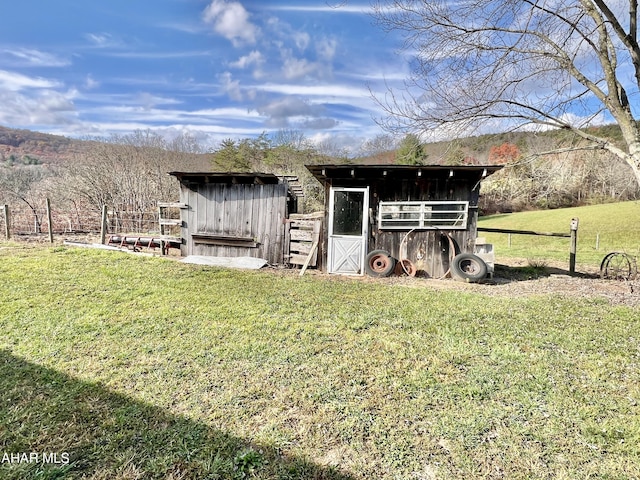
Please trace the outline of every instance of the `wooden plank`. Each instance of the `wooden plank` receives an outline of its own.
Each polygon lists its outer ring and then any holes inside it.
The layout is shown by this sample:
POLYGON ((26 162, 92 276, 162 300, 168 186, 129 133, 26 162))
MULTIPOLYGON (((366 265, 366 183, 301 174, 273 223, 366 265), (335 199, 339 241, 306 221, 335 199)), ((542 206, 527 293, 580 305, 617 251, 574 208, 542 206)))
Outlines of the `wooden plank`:
POLYGON ((191 235, 195 238, 205 238, 223 240, 228 239, 226 240, 245 241, 255 241, 254 237, 248 237, 228 235, 215 234, 203 232, 196 232, 191 235))
POLYGON ((243 216, 242 221, 240 234, 244 236, 252 236, 253 234, 252 228, 253 214, 253 205, 255 201, 254 194, 255 187, 249 185, 245 185, 244 192, 243 216))
POLYGON ((265 241, 266 233, 265 226, 267 222, 266 215, 266 196, 265 185, 258 185, 254 187, 255 188, 254 197, 256 199, 254 207, 254 212, 253 216, 256 221, 253 234, 257 239, 260 245, 256 254, 259 258, 263 258, 269 260, 267 257, 267 253, 265 249, 265 241))
POLYGON ((291 253, 291 249, 290 228, 291 224, 288 219, 284 219, 283 222, 284 235, 283 242, 283 262, 288 259, 291 253))
POLYGON ((283 184, 274 184, 273 189, 274 215, 272 219, 271 229, 275 238, 275 242, 273 252, 275 263, 279 264, 283 263, 283 255, 284 249, 283 245, 284 233, 284 226, 283 221, 286 216, 286 205, 287 187, 283 184))
POLYGON ((289 216, 290 220, 294 221, 303 220, 313 220, 311 221, 323 220, 325 216, 325 212, 319 211, 321 212, 316 212, 308 214, 292 214, 289 216))
POLYGON ((296 228, 298 225, 298 220, 293 220, 286 224, 290 227, 290 237, 289 248, 290 252, 289 259, 289 263, 293 265, 299 265, 307 262, 307 255, 312 255, 307 266, 316 266, 317 264, 320 236, 322 222, 319 220, 305 221, 305 229, 296 228))
POLYGON ((180 202, 179 203, 175 202, 158 202, 157 205, 160 208, 175 208, 184 209, 188 208, 188 204, 180 202))
POLYGON ((303 230, 291 229, 290 233, 290 237, 292 241, 307 241, 312 242, 314 239, 314 232, 312 231, 303 230))
POLYGON ((11 236, 10 225, 10 214, 9 205, 5 204, 3 206, 3 212, 5 224, 5 236, 7 240, 9 240, 11 236))
POLYGON ((317 250, 318 245, 318 241, 315 241, 312 247, 312 249, 307 258, 303 266, 299 275, 301 276, 304 274, 310 263, 314 254, 317 250))
POLYGON ((288 220, 291 224, 292 228, 302 229, 313 230, 318 221, 316 220, 288 220))
POLYGON ((225 202, 223 206, 224 208, 225 228, 221 233, 228 235, 236 235, 237 233, 238 222, 240 213, 239 202, 239 189, 240 185, 231 185, 226 188, 225 202))
POLYGON ((303 265, 306 261, 307 258, 309 254, 291 254, 289 257, 289 263, 292 265, 303 265))
POLYGON ((312 246, 312 242, 298 243, 297 242, 290 245, 290 249, 291 253, 300 253, 305 255, 309 253, 311 250, 312 246))
POLYGON ((182 220, 174 219, 168 219, 160 218, 159 221, 159 225, 164 226, 181 226, 182 224, 182 220))
POLYGON ((246 239, 238 237, 213 236, 193 234, 192 238, 195 244, 204 245, 208 245, 224 247, 236 247, 255 248, 259 245, 252 239, 246 239))
POLYGON ((199 185, 196 197, 195 217, 192 226, 197 231, 207 231, 207 199, 210 198, 210 193, 205 185, 199 185))

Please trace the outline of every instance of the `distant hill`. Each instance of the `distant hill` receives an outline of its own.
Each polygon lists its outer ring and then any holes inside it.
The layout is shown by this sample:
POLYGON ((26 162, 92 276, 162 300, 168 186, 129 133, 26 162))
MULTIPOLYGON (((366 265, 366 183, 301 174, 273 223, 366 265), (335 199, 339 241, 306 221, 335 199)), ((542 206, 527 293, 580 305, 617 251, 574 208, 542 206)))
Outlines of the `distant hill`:
POLYGON ((13 155, 17 159, 21 159, 25 156, 38 159, 43 163, 58 163, 86 150, 88 142, 70 139, 62 136, 48 134, 27 130, 12 129, 0 126, 0 161, 5 161, 13 155))
MULTIPOLYGON (((13 129, 0 126, 0 164, 30 164, 35 163, 40 164, 61 165, 73 158, 87 153, 95 143, 95 140, 81 140, 23 129, 13 129)), ((188 159, 181 158, 180 163, 176 165, 176 169, 197 170, 209 170, 211 163, 210 156, 206 154, 193 155, 188 159)))
MULTIPOLYGON (((506 144, 516 145, 520 152, 543 151, 555 147, 571 144, 575 145, 575 136, 564 131, 556 130, 541 133, 515 132, 484 135, 458 139, 452 141, 428 143, 423 146, 424 156, 423 164, 440 164, 449 165, 469 163, 478 164, 492 163, 495 159, 492 155, 492 150, 506 144)), ((28 157, 37 159, 42 163, 59 164, 70 158, 81 154, 89 149, 93 141, 72 139, 61 136, 20 129, 13 129, 0 126, 0 164, 12 156, 18 160, 28 157)), ((392 164, 397 162, 395 151, 387 151, 364 157, 355 158, 350 162, 364 164, 392 164)), ((598 127, 598 133, 615 141, 620 139, 619 129, 614 125, 598 127)), ((210 168, 210 157, 203 154, 201 160, 194 163, 206 169, 210 168)))

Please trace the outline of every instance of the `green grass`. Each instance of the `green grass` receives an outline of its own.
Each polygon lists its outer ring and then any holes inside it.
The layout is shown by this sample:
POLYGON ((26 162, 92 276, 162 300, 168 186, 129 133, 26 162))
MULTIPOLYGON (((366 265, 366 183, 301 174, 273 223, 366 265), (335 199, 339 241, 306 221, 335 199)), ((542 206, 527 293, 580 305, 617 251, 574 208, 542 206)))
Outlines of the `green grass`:
POLYGON ((552 295, 510 299, 431 289, 427 281, 416 288, 354 279, 226 270, 118 253, 60 247, 48 248, 0 244, 0 452, 68 452, 68 465, 0 464, 0 479, 121 479, 146 478, 197 479, 330 479, 589 478, 626 479, 640 476, 640 329, 638 309, 611 306, 600 300, 573 300, 552 295))
MULTIPOLYGON (((606 254, 613 251, 622 251, 633 256, 640 256, 640 202, 622 202, 618 203, 552 210, 535 211, 496 215, 479 218, 478 227, 537 231, 569 234, 571 218, 579 218, 577 264, 599 265, 606 254)), ((568 262, 569 256, 570 240, 566 238, 520 235, 511 235, 511 246, 508 245, 508 235, 502 234, 479 232, 479 236, 485 237, 489 243, 493 243, 497 258, 515 258, 559 260, 568 262)))

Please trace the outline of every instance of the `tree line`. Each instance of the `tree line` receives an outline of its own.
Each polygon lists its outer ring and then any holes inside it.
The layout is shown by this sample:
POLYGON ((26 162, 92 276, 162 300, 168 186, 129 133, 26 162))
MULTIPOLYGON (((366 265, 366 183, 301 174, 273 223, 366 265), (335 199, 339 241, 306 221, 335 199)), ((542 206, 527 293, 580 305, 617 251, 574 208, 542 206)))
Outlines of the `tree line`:
POLYGON ((58 164, 43 163, 36 161, 16 161, 0 163, 0 204, 11 204, 13 208, 23 208, 34 219, 35 231, 40 233, 44 212, 44 199, 49 197, 55 206, 75 218, 74 223, 81 226, 88 210, 97 214, 104 206, 131 219, 142 218, 149 212, 156 210, 158 201, 178 201, 179 193, 178 181, 167 173, 171 171, 226 171, 241 172, 250 171, 297 176, 305 194, 303 201, 306 211, 322 208, 323 192, 320 186, 303 165, 327 159, 300 134, 295 132, 280 132, 272 137, 264 134, 255 139, 223 140, 218 147, 208 149, 202 146, 195 137, 185 134, 170 141, 151 131, 137 131, 128 135, 114 135, 106 139, 85 139, 83 151, 58 164))
POLYGON ((170 141, 151 131, 137 131, 132 134, 85 141, 85 148, 57 166, 37 161, 0 163, 0 203, 12 204, 12 208, 23 208, 34 220, 35 231, 41 229, 45 198, 50 198, 56 209, 63 209, 70 221, 81 229, 87 212, 100 213, 104 205, 133 221, 156 210, 158 201, 177 201, 179 194, 178 182, 167 173, 173 171, 193 171, 258 172, 297 176, 304 193, 303 207, 306 212, 323 209, 324 190, 305 168, 306 164, 389 162, 399 164, 504 164, 505 168, 485 181, 482 188, 481 207, 485 213, 564 207, 640 198, 640 191, 628 164, 606 151, 575 151, 539 156, 538 152, 552 143, 558 149, 565 140, 560 136, 521 135, 502 142, 505 137, 467 139, 436 148, 431 144, 422 144, 417 136, 409 134, 397 143, 387 137, 374 139, 362 147, 366 154, 356 157, 324 153, 297 131, 282 131, 270 136, 265 134, 249 139, 226 139, 214 148, 205 149, 192 135, 182 135, 170 141))

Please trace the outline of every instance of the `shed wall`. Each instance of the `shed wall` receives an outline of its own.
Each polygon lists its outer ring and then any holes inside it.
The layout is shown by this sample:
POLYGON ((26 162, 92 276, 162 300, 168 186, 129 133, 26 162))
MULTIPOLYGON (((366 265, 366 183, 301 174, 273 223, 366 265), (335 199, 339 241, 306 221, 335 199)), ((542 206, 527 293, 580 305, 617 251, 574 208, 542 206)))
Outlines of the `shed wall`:
MULTIPOLYGON (((453 178, 444 176, 449 172, 445 170, 445 174, 427 176, 420 178, 401 178, 335 179, 329 184, 325 184, 325 205, 329 204, 330 186, 369 186, 369 204, 370 208, 367 252, 379 249, 386 250, 396 259, 409 259, 418 269, 427 273, 430 277, 439 278, 446 274, 449 269, 449 261, 457 252, 473 253, 477 234, 477 207, 479 195, 479 179, 477 174, 473 173, 456 172, 457 176, 453 178), (467 228, 463 230, 379 230, 377 221, 379 201, 469 201, 469 211, 467 228)), ((328 241, 325 233, 325 242, 328 241)))
POLYGON ((479 194, 478 187, 474 190, 475 178, 468 178, 462 175, 454 179, 438 177, 404 180, 397 182, 376 182, 372 184, 370 204, 373 210, 369 251, 380 249, 388 251, 396 259, 409 259, 417 268, 436 278, 443 276, 449 269, 449 261, 457 252, 473 253, 477 231, 477 203, 479 194), (469 201, 469 211, 467 228, 463 230, 379 230, 377 223, 379 201, 404 201, 406 200, 429 201, 469 201))
POLYGON ((183 224, 182 235, 184 242, 182 255, 201 255, 227 257, 246 256, 265 259, 272 264, 283 264, 284 220, 287 214, 287 186, 283 184, 270 184, 264 185, 246 184, 198 183, 181 186, 181 202, 188 206, 182 213, 183 224))

